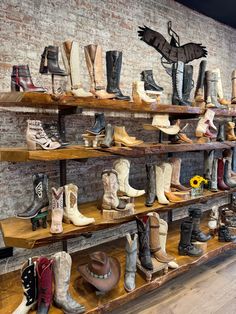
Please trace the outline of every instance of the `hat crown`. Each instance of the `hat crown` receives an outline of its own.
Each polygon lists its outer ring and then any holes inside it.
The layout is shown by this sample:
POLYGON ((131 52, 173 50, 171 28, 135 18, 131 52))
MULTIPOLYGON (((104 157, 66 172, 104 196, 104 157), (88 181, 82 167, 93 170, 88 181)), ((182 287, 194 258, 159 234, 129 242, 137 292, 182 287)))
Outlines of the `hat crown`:
POLYGON ((108 257, 106 253, 99 251, 97 252, 95 252, 90 255, 90 260, 88 264, 88 268, 90 272, 94 273, 96 275, 101 275, 105 276, 106 275, 111 271, 110 262, 108 257))
POLYGON ((166 127, 170 127, 170 123, 169 116, 168 114, 164 114, 160 115, 154 115, 153 118, 152 125, 157 126, 166 127))

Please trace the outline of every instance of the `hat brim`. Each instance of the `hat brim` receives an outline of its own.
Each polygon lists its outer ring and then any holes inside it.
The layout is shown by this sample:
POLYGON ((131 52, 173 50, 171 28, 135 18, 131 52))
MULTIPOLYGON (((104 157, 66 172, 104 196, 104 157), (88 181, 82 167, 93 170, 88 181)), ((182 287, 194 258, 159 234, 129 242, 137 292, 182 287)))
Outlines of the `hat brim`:
POLYGON ((121 272, 121 269, 119 261, 115 258, 113 257, 109 257, 110 264, 111 270, 111 274, 108 278, 104 279, 102 279, 96 278, 89 274, 87 270, 87 264, 82 265, 78 266, 78 269, 84 279, 100 291, 104 292, 108 292, 109 291, 114 287, 116 286, 119 281, 121 272))
POLYGON ((179 133, 180 129, 179 125, 175 124, 176 125, 172 125, 169 127, 162 127, 157 125, 145 124, 144 123, 143 128, 146 130, 159 130, 169 135, 174 135, 178 133, 179 133))

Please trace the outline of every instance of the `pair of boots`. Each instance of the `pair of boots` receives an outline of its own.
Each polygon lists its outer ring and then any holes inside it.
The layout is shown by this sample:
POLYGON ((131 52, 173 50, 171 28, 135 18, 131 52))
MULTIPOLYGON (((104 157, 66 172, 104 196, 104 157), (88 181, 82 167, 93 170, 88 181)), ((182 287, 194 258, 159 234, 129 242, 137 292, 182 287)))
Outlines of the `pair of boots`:
POLYGON ((146 204, 147 207, 152 206, 156 198, 160 204, 166 205, 170 202, 182 202, 183 200, 181 197, 174 194, 175 191, 182 192, 187 192, 191 189, 184 187, 180 182, 181 160, 180 158, 172 158, 169 163, 163 163, 160 165, 146 165, 147 179, 146 204), (171 187, 172 189, 174 192, 171 191, 171 187))
POLYGON ((23 266, 21 272, 21 277, 24 294, 23 300, 13 314, 26 314, 37 304, 37 314, 44 314, 48 313, 53 295, 52 288, 53 276, 54 278, 54 302, 56 306, 62 309, 65 314, 72 314, 83 313, 86 309, 74 300, 69 293, 69 285, 70 281, 72 260, 69 254, 65 252, 57 252, 50 260, 45 257, 35 258, 30 258, 23 266))
POLYGON ((203 137, 210 139, 216 138, 217 134, 212 132, 211 129, 217 131, 217 129, 213 121, 215 114, 215 113, 213 110, 207 109, 205 113, 199 120, 195 131, 196 137, 201 138, 205 138, 203 137))

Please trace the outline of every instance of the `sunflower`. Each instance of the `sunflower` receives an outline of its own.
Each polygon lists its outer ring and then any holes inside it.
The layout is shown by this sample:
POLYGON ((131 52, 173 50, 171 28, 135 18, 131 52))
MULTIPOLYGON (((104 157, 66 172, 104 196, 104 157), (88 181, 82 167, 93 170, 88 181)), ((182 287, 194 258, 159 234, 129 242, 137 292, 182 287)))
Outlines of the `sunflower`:
POLYGON ((194 176, 194 177, 190 179, 190 184, 192 188, 198 188, 200 187, 202 183, 207 184, 208 182, 208 180, 207 180, 202 177, 198 175, 194 176))

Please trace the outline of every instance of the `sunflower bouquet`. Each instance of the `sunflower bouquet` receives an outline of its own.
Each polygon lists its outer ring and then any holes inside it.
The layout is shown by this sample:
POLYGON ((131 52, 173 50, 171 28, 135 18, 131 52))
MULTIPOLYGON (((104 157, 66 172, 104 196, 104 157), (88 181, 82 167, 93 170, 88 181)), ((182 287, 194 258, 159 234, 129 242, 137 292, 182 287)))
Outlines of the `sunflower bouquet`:
POLYGON ((204 178, 198 175, 195 176, 190 179, 190 185, 192 188, 192 196, 198 196, 202 195, 203 191, 203 186, 204 184, 208 184, 208 180, 207 180, 204 178))

